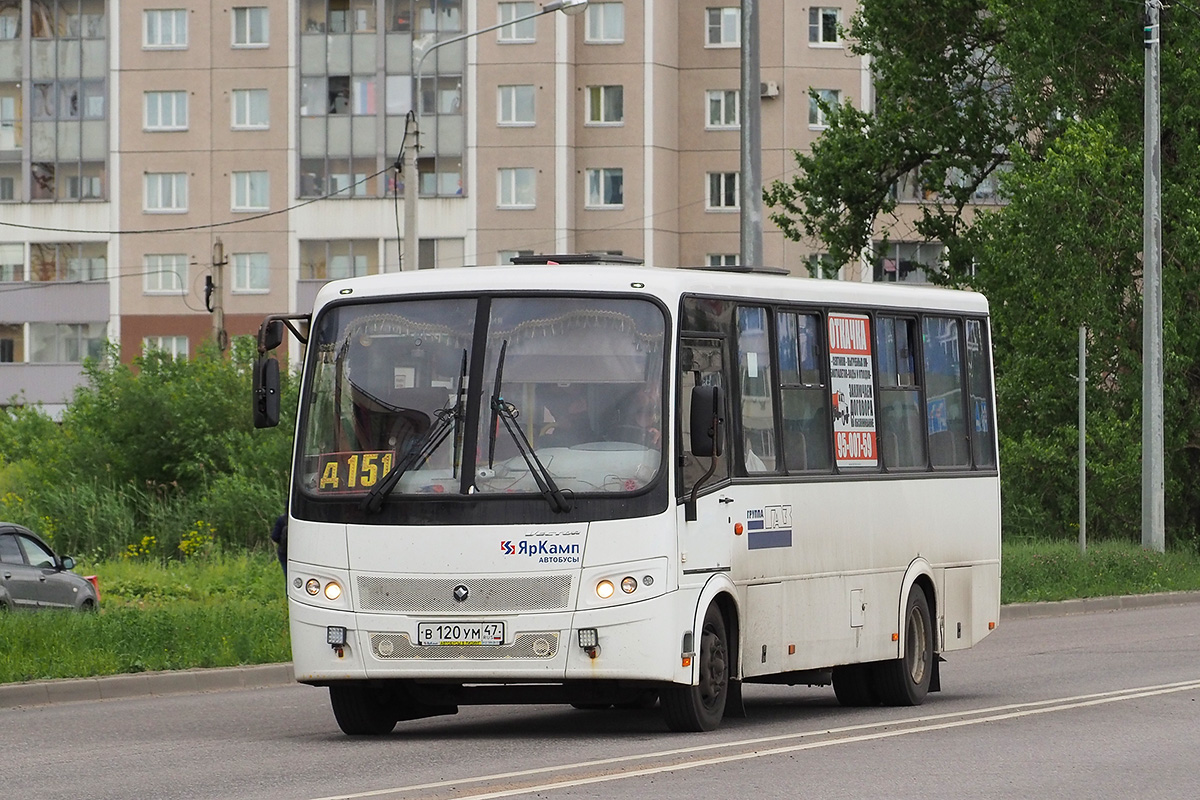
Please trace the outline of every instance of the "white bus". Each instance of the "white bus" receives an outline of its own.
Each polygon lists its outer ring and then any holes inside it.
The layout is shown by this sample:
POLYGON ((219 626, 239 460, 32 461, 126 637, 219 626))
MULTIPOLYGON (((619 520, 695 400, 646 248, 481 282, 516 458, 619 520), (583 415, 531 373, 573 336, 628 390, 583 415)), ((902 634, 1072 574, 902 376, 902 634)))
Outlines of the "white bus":
POLYGON ((587 261, 577 264, 500 266, 385 274, 330 282, 321 289, 311 315, 268 316, 260 330, 254 415, 260 427, 278 422, 278 362, 267 353, 281 343, 284 323, 306 342, 289 505, 288 594, 296 680, 328 688, 336 721, 346 734, 383 734, 403 720, 456 712, 459 704, 551 702, 587 707, 659 705, 671 731, 711 730, 727 715, 740 714, 742 683, 830 685, 842 705, 915 705, 938 688, 941 655, 979 642, 998 622, 1000 566, 999 484, 987 301, 978 294, 942 289, 812 280, 748 270, 664 269, 587 261))

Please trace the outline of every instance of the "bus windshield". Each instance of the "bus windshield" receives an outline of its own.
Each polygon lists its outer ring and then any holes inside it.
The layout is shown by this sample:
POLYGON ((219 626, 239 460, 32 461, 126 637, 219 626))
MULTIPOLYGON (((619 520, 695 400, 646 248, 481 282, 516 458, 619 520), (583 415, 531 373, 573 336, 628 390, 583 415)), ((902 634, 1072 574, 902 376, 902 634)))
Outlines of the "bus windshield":
POLYGON ((302 401, 301 486, 315 496, 364 495, 377 486, 389 495, 504 494, 547 494, 546 484, 568 494, 636 492, 655 479, 662 463, 664 316, 657 306, 641 299, 537 296, 523 297, 414 299, 340 305, 327 310, 318 320, 310 346, 315 348, 314 363, 302 401))

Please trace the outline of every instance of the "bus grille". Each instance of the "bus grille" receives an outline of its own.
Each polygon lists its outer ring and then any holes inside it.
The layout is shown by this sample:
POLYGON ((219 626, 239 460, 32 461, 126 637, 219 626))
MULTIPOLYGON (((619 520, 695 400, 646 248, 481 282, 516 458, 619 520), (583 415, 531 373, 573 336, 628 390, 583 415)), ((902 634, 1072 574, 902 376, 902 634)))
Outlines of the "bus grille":
POLYGON ((361 610, 380 611, 418 615, 437 614, 469 614, 567 610, 569 601, 572 581, 571 575, 532 575, 512 578, 445 579, 437 578, 397 578, 377 576, 359 576, 357 580, 361 610), (462 602, 455 601, 454 589, 461 585, 469 590, 468 598, 462 602))
POLYGON ((552 659, 557 655, 559 632, 520 633, 510 645, 462 645, 414 646, 406 633, 369 633, 372 652, 376 658, 392 660, 399 659, 507 659, 511 658, 530 659, 552 659))

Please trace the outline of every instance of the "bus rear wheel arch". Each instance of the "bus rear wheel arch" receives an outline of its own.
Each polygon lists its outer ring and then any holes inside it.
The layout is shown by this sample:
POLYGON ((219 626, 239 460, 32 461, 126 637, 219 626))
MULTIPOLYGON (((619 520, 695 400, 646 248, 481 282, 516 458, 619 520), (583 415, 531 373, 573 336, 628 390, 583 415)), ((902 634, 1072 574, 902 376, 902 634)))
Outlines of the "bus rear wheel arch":
POLYGON ((904 632, 904 654, 899 658, 875 664, 875 688, 883 704, 894 706, 914 706, 922 703, 929 692, 936 667, 935 637, 930 606, 925 590, 918 584, 914 584, 910 591, 902 621, 904 632))

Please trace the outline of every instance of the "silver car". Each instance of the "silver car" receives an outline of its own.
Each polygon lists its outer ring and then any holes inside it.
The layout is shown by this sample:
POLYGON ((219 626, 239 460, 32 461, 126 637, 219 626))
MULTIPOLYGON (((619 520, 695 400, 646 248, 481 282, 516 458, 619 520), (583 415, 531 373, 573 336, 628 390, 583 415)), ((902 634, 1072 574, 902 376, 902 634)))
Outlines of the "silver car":
POLYGON ((76 564, 71 557, 60 557, 39 537, 24 527, 10 523, 0 522, 0 610, 15 609, 64 608, 80 610, 95 610, 98 605, 98 588, 90 581, 71 571, 76 564))

